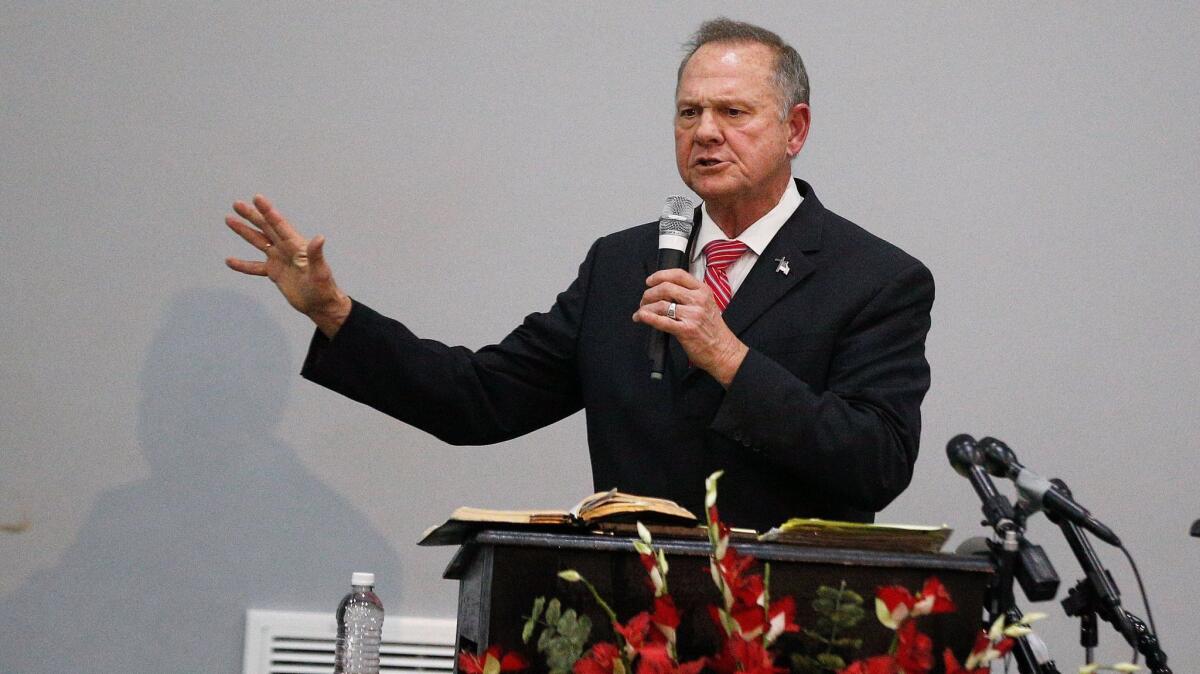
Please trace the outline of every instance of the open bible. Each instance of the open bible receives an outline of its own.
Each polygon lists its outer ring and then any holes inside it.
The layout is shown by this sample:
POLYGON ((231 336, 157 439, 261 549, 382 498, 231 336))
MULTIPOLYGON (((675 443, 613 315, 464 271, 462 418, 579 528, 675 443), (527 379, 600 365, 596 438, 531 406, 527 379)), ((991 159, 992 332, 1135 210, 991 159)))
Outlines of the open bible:
POLYGON ((697 522, 696 516, 671 500, 629 494, 614 489, 589 495, 569 510, 496 510, 464 506, 455 509, 446 523, 427 529, 418 545, 459 545, 473 533, 494 524, 522 528, 547 528, 568 527, 587 528, 600 523, 630 523, 637 521, 648 523, 690 526, 697 522))

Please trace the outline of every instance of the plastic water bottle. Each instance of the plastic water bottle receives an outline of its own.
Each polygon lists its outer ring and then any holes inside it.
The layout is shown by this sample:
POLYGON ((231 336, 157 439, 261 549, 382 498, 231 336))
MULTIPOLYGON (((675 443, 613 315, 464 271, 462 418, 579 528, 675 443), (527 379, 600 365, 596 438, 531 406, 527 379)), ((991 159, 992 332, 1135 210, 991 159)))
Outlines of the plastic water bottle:
POLYGON ((384 609, 382 603, 373 590, 376 576, 372 573, 354 572, 352 576, 350 593, 343 598, 337 610, 337 635, 334 674, 378 674, 380 670, 380 648, 384 609))

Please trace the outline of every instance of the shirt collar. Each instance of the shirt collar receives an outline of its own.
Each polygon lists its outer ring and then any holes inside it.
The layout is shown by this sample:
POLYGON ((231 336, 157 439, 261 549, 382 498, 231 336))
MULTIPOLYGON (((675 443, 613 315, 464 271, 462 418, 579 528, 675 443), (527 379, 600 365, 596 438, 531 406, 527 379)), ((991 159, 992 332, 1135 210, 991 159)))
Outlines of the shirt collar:
MULTIPOLYGON (((788 186, 776 206, 740 234, 737 238, 744 243, 757 255, 761 255, 775 235, 794 213, 803 200, 794 180, 788 180, 788 186)), ((701 204, 702 224, 692 251, 692 262, 696 261, 703 253, 704 247, 711 241, 726 239, 725 235, 709 215, 706 204, 701 204)))

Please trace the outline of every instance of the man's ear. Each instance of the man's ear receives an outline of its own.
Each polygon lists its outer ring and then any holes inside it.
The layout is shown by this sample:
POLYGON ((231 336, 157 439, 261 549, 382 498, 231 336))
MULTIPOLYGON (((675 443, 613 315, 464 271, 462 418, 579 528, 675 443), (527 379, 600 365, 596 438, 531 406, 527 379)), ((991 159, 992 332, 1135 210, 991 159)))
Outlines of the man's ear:
POLYGON ((789 127, 788 146, 788 156, 794 158, 801 151, 809 131, 811 122, 811 112, 808 103, 800 103, 793 106, 789 111, 787 121, 789 127))

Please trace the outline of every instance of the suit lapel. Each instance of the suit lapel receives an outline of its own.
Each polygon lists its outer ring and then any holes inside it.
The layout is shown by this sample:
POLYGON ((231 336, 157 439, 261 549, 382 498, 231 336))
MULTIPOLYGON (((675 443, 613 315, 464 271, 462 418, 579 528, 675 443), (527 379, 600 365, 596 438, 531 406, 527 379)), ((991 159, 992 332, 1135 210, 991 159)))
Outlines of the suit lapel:
POLYGON ((749 274, 735 294, 723 315, 726 324, 735 334, 740 335, 773 305, 815 269, 813 262, 803 253, 812 251, 813 234, 819 242, 819 223, 805 218, 802 212, 803 205, 775 236, 751 269, 749 274), (787 271, 786 275, 781 269, 785 260, 787 271))
MULTIPOLYGON (((823 207, 806 183, 797 180, 803 199, 801 204, 768 245, 738 289, 722 316, 733 334, 740 335, 816 268, 811 259, 804 254, 820 250, 823 207), (786 259, 788 270, 786 274, 779 270, 781 259, 786 259)), ((672 339, 672 356, 681 355, 686 369, 686 356, 676 341, 672 339)))

